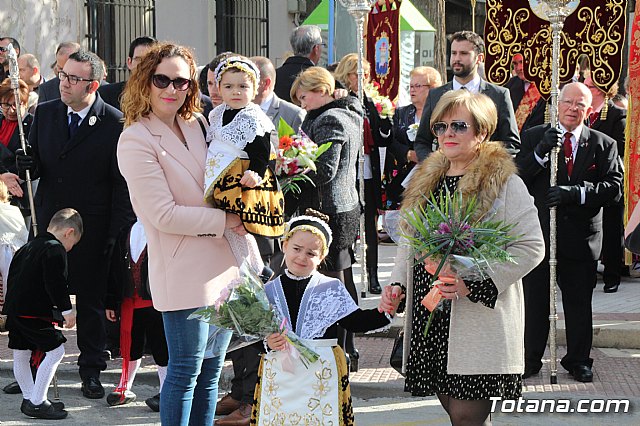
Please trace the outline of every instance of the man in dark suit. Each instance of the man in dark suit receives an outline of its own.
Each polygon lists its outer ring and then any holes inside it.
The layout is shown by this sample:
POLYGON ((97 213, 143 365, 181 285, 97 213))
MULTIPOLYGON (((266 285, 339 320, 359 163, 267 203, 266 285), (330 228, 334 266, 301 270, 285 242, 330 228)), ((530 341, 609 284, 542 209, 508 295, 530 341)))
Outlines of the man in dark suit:
MULTIPOLYGON (((603 275, 604 287, 603 292, 608 293, 616 293, 620 284, 623 263, 624 201, 621 197, 606 204, 603 209, 603 238, 601 260, 604 267, 603 275)), ((591 92, 593 98, 592 105, 593 110, 587 118, 587 125, 591 128, 607 135, 615 140, 618 148, 619 160, 622 164, 624 155, 625 141, 626 111, 617 107, 610 99, 619 91, 616 83, 607 94, 597 87, 588 74, 584 82, 591 92)))
POLYGON ((103 63, 95 54, 81 50, 70 55, 59 75, 61 99, 38 105, 29 137, 32 155, 16 155, 19 170, 30 169, 34 178, 41 178, 35 198, 36 219, 39 226, 46 227, 54 213, 62 208, 69 207, 76 209, 84 219, 84 232, 82 240, 69 255, 69 291, 76 296, 77 318, 77 340, 80 351, 78 362, 84 396, 88 398, 103 398, 104 390, 99 380, 100 371, 106 368, 103 352, 105 343, 105 312, 103 304, 106 291, 107 259, 119 230, 134 218, 125 181, 118 168, 115 149, 122 129, 122 113, 104 102, 96 92, 104 73, 103 63))
MULTIPOLYGON (((128 55, 126 62, 127 67, 131 73, 138 64, 142 58, 157 41, 155 38, 148 36, 142 36, 136 38, 130 43, 128 55)), ((126 81, 122 81, 100 86, 98 92, 103 100, 103 101, 121 111, 120 102, 120 98, 126 84, 126 81)))
POLYGON ((56 53, 56 62, 53 69, 55 77, 45 82, 39 86, 38 95, 38 104, 51 100, 58 99, 60 98, 60 81, 58 77, 58 72, 62 70, 68 59, 71 54, 78 51, 81 46, 75 42, 62 42, 57 46, 56 53))
POLYGON ((432 134, 430 120, 433 110, 443 94, 451 90, 465 89, 475 93, 482 93, 490 97, 495 103, 498 113, 498 126, 491 139, 503 142, 508 149, 514 153, 519 149, 520 140, 513 109, 508 90, 482 80, 478 72, 478 64, 483 61, 484 51, 484 43, 480 36, 470 31, 455 32, 450 38, 451 42, 451 50, 450 63, 454 76, 452 81, 438 88, 434 88, 429 91, 414 144, 414 148, 419 161, 424 160, 435 148, 436 140, 432 134))
POLYGON ((9 77, 8 45, 11 44, 16 52, 16 56, 19 57, 21 49, 19 42, 15 38, 4 36, 0 37, 0 82, 9 77))
POLYGON ((281 67, 276 70, 275 94, 282 99, 291 103, 290 90, 297 76, 305 69, 316 65, 321 57, 323 44, 321 34, 321 30, 318 26, 312 25, 303 25, 294 29, 290 37, 290 44, 292 48, 294 56, 287 58, 281 67))
POLYGON ((567 339, 567 352, 560 363, 578 381, 591 382, 593 377, 590 353, 592 342, 592 317, 591 300, 596 278, 596 266, 602 242, 602 206, 619 196, 622 183, 622 173, 619 166, 616 142, 609 137, 584 125, 584 121, 591 111, 591 93, 583 83, 567 84, 560 93, 558 110, 559 128, 552 128, 548 125, 537 126, 523 133, 522 145, 516 159, 521 176, 535 201, 547 248, 547 258, 523 279, 525 302, 525 379, 540 371, 549 331, 549 207, 557 207, 557 281, 562 293, 567 339), (561 145, 558 161, 557 186, 550 188, 549 156, 552 148, 561 145))
POLYGON ((524 59, 522 54, 519 53, 513 56, 512 63, 513 69, 516 74, 504 86, 509 91, 515 115, 516 122, 520 134, 530 128, 544 123, 544 118, 546 106, 546 102, 541 96, 534 82, 527 81, 524 76, 524 59))

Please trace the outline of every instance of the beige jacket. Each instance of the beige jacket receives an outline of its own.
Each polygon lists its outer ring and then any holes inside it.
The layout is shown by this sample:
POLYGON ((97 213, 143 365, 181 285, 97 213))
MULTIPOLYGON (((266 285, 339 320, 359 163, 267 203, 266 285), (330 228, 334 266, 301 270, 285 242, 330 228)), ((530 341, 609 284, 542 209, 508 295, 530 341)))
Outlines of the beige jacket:
POLYGON ((224 211, 207 206, 204 201, 204 180, 206 152, 205 138, 199 124, 195 118, 187 122, 178 117, 178 123, 188 143, 188 150, 169 128, 152 113, 123 131, 118 144, 118 160, 120 169, 127 182, 133 207, 144 227, 148 242, 149 278, 154 307, 161 312, 188 309, 213 304, 221 288, 238 276, 237 263, 223 234, 226 220, 224 211))
MULTIPOLYGON (((447 370, 447 374, 522 374, 524 369, 524 305, 521 279, 543 260, 544 254, 544 242, 533 200, 521 179, 515 174, 516 169, 510 156, 499 143, 482 143, 478 159, 470 166, 457 187, 465 194, 476 194, 481 214, 495 207, 496 213, 493 219, 516 224, 511 233, 522 236, 506 249, 516 260, 517 264, 508 263, 496 265, 489 274, 499 292, 495 308, 491 309, 479 303, 474 303, 465 298, 453 301, 451 314, 447 370)), ((417 205, 421 199, 420 193, 429 193, 449 168, 449 161, 439 152, 435 152, 423 162, 412 179, 403 203, 403 208, 417 205)), ((398 251, 390 282, 398 282, 407 286, 407 313, 405 319, 404 349, 405 365, 410 350, 412 313, 412 267, 414 263, 414 255, 406 245, 400 245, 398 251)))

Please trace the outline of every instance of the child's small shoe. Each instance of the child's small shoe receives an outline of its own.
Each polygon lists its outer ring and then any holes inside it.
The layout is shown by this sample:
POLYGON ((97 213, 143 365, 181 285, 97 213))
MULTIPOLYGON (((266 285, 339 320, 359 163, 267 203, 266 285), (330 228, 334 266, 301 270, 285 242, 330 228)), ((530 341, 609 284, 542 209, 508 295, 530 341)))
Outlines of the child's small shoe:
POLYGON ((128 390, 123 391, 125 392, 118 391, 114 391, 110 393, 107 397, 107 403, 111 406, 115 406, 128 404, 136 400, 136 394, 128 390))
POLYGON ((46 400, 42 403, 38 405, 34 405, 32 402, 27 400, 26 403, 21 404, 21 412, 26 415, 30 417, 44 419, 54 420, 58 420, 65 419, 69 413, 63 409, 57 409, 50 401, 46 400))
MULTIPOLYGON (((53 401, 49 400, 49 401, 54 408, 55 410, 60 411, 65 409, 65 405, 63 402, 59 401, 53 401)), ((24 399, 23 400, 21 406, 21 411, 23 411, 26 405, 29 401, 30 400, 24 399)))

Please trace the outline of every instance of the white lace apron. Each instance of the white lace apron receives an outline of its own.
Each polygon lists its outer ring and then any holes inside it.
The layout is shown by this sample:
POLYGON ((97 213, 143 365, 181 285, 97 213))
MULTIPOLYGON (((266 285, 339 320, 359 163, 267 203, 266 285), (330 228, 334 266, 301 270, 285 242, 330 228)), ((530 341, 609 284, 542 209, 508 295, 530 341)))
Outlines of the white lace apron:
MULTIPOLYGON (((305 343, 319 354, 320 358, 307 369, 300 360, 294 360, 295 369, 293 373, 284 370, 282 361, 287 356, 287 352, 279 351, 270 352, 264 356, 261 379, 258 420, 258 425, 328 424, 339 425, 340 410, 339 393, 340 382, 335 355, 332 348, 337 345, 337 339, 319 339, 331 325, 358 309, 355 303, 341 282, 318 273, 314 273, 303 295, 297 320, 295 332, 305 343)), ((279 317, 287 319, 287 325, 292 324, 280 277, 266 285, 265 290, 279 317)))

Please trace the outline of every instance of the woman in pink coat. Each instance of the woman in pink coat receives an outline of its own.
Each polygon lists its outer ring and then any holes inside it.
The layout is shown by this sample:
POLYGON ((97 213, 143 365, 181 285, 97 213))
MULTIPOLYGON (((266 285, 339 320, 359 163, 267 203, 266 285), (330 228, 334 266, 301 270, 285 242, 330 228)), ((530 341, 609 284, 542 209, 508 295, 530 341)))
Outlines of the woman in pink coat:
POLYGON ((204 201, 204 168, 206 153, 204 133, 206 122, 195 112, 200 111, 196 69, 192 52, 186 47, 161 42, 145 55, 128 82, 121 103, 126 126, 119 141, 118 158, 120 169, 127 182, 133 207, 143 225, 148 238, 149 282, 155 309, 162 312, 169 353, 167 376, 161 393, 160 406, 162 424, 173 425, 201 424, 212 425, 217 395, 217 384, 230 334, 222 333, 208 345, 210 327, 204 322, 186 319, 197 308, 213 304, 223 286, 238 276, 238 265, 223 234, 226 228, 241 234, 245 232, 238 216, 207 206, 204 201))

